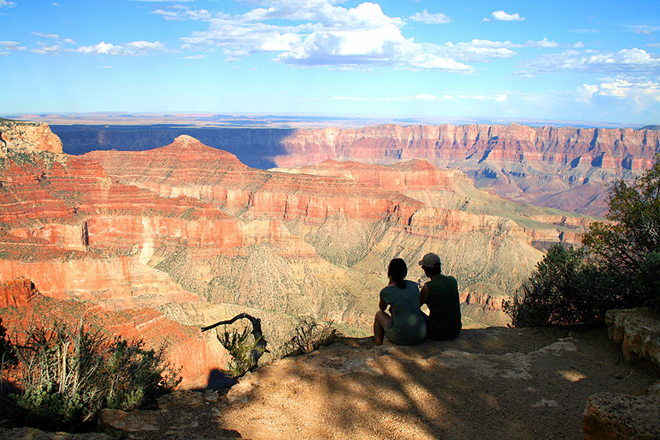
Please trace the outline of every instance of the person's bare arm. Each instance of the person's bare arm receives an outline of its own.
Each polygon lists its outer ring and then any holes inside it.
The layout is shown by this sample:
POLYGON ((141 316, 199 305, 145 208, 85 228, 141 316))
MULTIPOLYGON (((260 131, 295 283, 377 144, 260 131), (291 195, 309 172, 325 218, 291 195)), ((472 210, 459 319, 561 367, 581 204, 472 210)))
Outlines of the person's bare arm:
POLYGON ((379 304, 379 308, 381 311, 385 311, 387 308, 387 304, 383 299, 381 296, 379 304))
POLYGON ((426 303, 426 302, 428 298, 428 286, 425 284, 424 284, 420 292, 420 306, 426 303))

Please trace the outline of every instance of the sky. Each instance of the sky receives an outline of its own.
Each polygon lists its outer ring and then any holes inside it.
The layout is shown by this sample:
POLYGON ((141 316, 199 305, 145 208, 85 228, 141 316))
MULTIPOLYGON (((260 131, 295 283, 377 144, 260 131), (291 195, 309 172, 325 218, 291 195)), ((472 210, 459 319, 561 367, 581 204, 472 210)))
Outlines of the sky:
POLYGON ((572 121, 637 125, 660 124, 660 0, 485 1, 385 0, 369 2, 334 0, 39 0, 0 0, 0 115, 96 112, 190 112, 226 114, 290 114, 477 119, 572 121))

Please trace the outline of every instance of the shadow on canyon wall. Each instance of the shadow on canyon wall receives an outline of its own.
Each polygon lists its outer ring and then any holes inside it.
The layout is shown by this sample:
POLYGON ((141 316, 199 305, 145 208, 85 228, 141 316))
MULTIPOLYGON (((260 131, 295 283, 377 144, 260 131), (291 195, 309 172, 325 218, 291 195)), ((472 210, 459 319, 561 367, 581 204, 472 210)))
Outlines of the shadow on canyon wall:
POLYGON ((84 125, 52 125, 51 129, 62 141, 64 153, 78 155, 97 150, 138 151, 148 150, 171 144, 180 135, 189 135, 211 147, 227 151, 237 156, 239 160, 250 167, 264 169, 276 167, 273 157, 288 154, 282 145, 282 140, 293 133, 294 129, 246 128, 206 128, 169 125, 158 125, 146 126, 142 125, 124 126, 84 125))

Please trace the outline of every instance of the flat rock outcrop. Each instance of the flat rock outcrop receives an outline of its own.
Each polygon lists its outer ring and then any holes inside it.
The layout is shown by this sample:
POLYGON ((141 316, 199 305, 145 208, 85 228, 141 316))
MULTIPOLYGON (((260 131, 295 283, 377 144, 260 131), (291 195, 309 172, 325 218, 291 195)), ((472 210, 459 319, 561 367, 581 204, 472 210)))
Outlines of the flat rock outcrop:
POLYGON ((660 313, 650 308, 636 308, 634 309, 619 309, 609 310, 606 314, 605 321, 608 326, 608 331, 610 339, 621 345, 621 349, 625 359, 630 362, 635 358, 644 358, 649 360, 660 368, 660 313))
POLYGON ((618 394, 608 392, 600 393, 590 396, 584 413, 583 426, 585 440, 606 440, 625 439, 648 440, 660 438, 660 384, 648 391, 634 395, 618 394))

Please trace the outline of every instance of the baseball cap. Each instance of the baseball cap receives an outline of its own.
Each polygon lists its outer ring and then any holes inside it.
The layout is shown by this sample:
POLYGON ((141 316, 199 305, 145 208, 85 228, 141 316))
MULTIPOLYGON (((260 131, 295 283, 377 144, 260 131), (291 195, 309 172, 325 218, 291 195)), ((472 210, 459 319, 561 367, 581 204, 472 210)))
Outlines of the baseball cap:
POLYGON ((428 267, 430 268, 436 266, 440 266, 441 263, 438 255, 434 253, 427 253, 419 262, 420 267, 421 266, 428 267))

